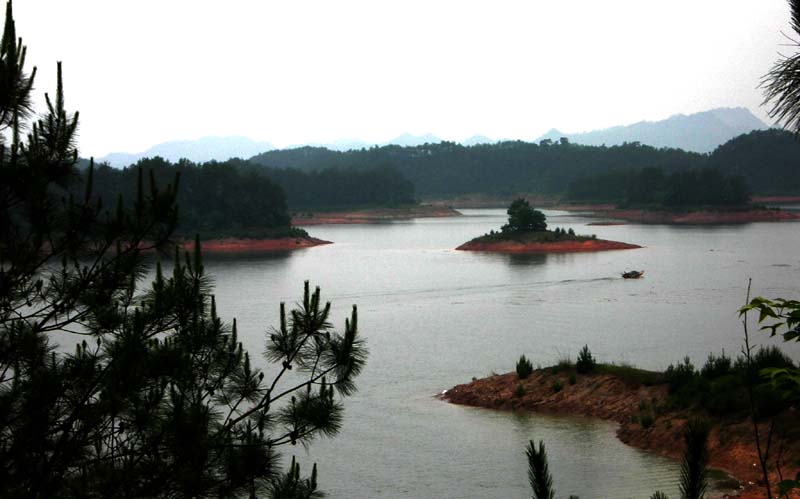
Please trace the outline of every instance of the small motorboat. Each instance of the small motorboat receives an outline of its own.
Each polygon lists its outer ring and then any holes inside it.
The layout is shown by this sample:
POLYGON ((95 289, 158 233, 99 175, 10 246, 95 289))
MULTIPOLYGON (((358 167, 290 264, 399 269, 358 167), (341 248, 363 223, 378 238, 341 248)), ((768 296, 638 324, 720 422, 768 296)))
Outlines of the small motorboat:
POLYGON ((622 273, 622 277, 626 279, 637 279, 643 277, 644 273, 644 271, 637 271, 633 270, 635 271, 630 271, 622 273))

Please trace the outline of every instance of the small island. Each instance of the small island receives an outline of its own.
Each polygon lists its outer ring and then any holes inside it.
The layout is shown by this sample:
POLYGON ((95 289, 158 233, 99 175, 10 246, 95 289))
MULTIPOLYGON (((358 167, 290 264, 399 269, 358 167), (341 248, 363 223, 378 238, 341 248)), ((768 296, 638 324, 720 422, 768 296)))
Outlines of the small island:
POLYGON ((567 253, 630 249, 642 248, 638 245, 621 242, 598 239, 594 236, 576 235, 573 229, 565 230, 563 228, 547 229, 546 217, 541 211, 533 209, 526 199, 519 198, 512 202, 507 211, 509 216, 508 223, 498 231, 493 231, 459 246, 455 250, 509 253, 567 253))

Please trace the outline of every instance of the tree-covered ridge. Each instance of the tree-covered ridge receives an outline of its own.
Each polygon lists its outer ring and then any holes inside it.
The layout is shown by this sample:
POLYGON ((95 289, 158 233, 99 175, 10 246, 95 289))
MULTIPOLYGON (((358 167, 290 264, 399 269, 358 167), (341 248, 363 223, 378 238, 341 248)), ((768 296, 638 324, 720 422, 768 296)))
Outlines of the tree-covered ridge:
POLYGON ((415 203, 415 185, 402 175, 397 169, 387 166, 363 169, 357 169, 349 167, 337 167, 324 170, 305 171, 295 168, 265 168, 248 162, 240 161, 236 165, 244 171, 265 176, 281 186, 285 192, 290 210, 300 210, 308 208, 343 208, 367 206, 395 206, 415 203))
POLYGON ((591 172, 606 171, 613 168, 631 169, 646 166, 657 166, 669 171, 702 166, 707 156, 674 149, 658 149, 636 143, 610 147, 582 146, 563 141, 555 142, 545 140, 538 144, 515 141, 469 146, 448 142, 411 147, 387 146, 342 152, 310 147, 279 151, 272 151, 250 158, 255 163, 278 168, 294 168, 308 171, 335 168, 371 169, 378 165, 391 165, 414 184, 418 195, 429 196, 446 196, 478 192, 502 195, 522 192, 563 193, 570 181, 591 172))
POLYGON ((115 169, 103 164, 95 168, 93 181, 96 192, 106 206, 114 207, 120 195, 130 205, 136 198, 136 190, 140 175, 147 179, 151 174, 157 185, 165 185, 178 174, 180 187, 177 194, 177 202, 180 215, 177 229, 180 233, 191 235, 199 233, 205 237, 228 236, 250 236, 289 235, 290 218, 284 193, 280 186, 263 176, 242 172, 231 164, 211 162, 199 165, 186 161, 175 163, 156 157, 141 160, 134 165, 124 169, 115 169))
POLYGON ((800 188, 800 144, 788 132, 775 130, 754 131, 729 141, 710 154, 698 154, 677 149, 657 148, 633 142, 617 146, 588 146, 573 144, 565 139, 557 142, 544 140, 537 144, 518 141, 466 146, 450 142, 407 147, 393 145, 341 152, 315 147, 270 151, 251 158, 254 163, 277 168, 292 168, 308 171, 336 168, 370 169, 378 165, 392 165, 415 185, 417 194, 424 196, 447 196, 471 193, 505 195, 523 192, 550 194, 563 194, 571 182, 580 178, 612 171, 620 172, 645 168, 661 168, 665 173, 706 168, 718 168, 722 173, 741 175, 754 192, 796 194, 800 188))
POLYGON ((800 194, 800 141, 791 133, 784 130, 771 129, 762 131, 755 131, 735 138, 716 149, 708 160, 708 166, 730 174, 742 176, 754 192, 761 194, 800 194))
POLYGON ((666 175, 661 168, 644 168, 639 170, 627 171, 613 171, 600 173, 573 181, 569 186, 567 197, 570 201, 585 202, 613 202, 622 207, 685 208, 707 206, 730 207, 738 207, 746 205, 750 200, 750 192, 742 176, 722 174, 718 169, 707 168, 678 171, 666 175))

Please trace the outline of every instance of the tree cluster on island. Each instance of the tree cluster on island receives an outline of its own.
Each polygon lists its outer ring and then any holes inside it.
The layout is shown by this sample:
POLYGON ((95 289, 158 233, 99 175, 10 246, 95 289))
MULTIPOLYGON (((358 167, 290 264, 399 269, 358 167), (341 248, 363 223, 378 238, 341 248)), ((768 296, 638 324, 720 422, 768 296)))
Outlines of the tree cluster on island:
POLYGON ((534 209, 525 198, 517 198, 507 207, 508 222, 501 227, 499 231, 492 230, 488 233, 473 240, 477 242, 505 241, 532 242, 540 243, 566 241, 582 241, 596 239, 596 235, 586 236, 576 234, 572 228, 566 229, 558 227, 549 231, 546 221, 546 215, 539 210, 534 209))
MULTIPOLYGON (((193 252, 181 254, 170 242, 180 219, 176 202, 188 186, 178 187, 178 174, 163 184, 140 168, 128 173, 134 186, 131 201, 102 202, 95 192, 96 173, 92 164, 84 174, 81 189, 76 188, 78 113, 66 112, 60 62, 55 95, 46 97, 46 113, 35 119, 31 96, 35 73, 24 70, 26 50, 16 32, 9 0, 0 50, 0 367, 0 496, 18 498, 128 498, 269 497, 276 499, 321 497, 315 464, 301 472, 299 463, 282 461, 282 450, 310 444, 317 435, 334 436, 342 426, 343 399, 356 391, 355 380, 365 365, 367 350, 359 332, 355 306, 340 331, 330 323, 331 306, 306 282, 301 300, 292 311, 280 304, 280 324, 267 332, 263 370, 242 346, 236 321, 226 322, 218 315, 209 277, 205 273, 198 241, 193 252), (147 252, 167 256, 175 249, 169 273, 146 257, 147 252), (149 271, 155 275, 145 287, 141 281, 149 271)), ((211 168, 223 183, 233 174, 211 168)))

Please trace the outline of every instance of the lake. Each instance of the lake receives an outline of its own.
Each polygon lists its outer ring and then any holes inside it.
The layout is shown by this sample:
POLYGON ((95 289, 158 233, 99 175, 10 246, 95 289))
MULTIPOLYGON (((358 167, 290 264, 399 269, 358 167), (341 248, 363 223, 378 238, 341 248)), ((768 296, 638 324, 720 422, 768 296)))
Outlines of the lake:
MULTIPOLYGON (((578 213, 547 211, 548 225, 574 229, 578 233, 643 245, 643 249, 582 254, 548 255, 497 255, 453 251, 456 246, 505 223, 504 210, 462 210, 465 216, 367 225, 313 226, 308 232, 334 244, 279 255, 205 259, 207 272, 215 278, 219 315, 228 320, 237 317, 241 339, 253 354, 264 350, 265 332, 278 324, 278 303, 300 301, 305 279, 322 289, 323 300, 332 302, 333 322, 341 330, 352 304, 358 304, 360 330, 370 348, 367 368, 358 379, 359 393, 345 401, 346 415, 343 431, 336 438, 315 440, 310 448, 285 448, 285 458, 296 455, 306 475, 317 460, 320 484, 332 499, 411 498, 530 498, 524 449, 529 440, 545 440, 558 497, 609 498, 648 497, 658 488, 677 498, 678 463, 625 446, 615 438, 615 424, 596 420, 498 412, 451 405, 434 398, 441 391, 476 377, 511 371, 521 353, 543 367, 575 354, 586 343, 599 361, 623 362, 660 370, 688 355, 699 366, 710 352, 739 353, 743 331, 735 310, 745 302, 748 278, 753 278, 752 294, 770 297, 800 297, 800 223, 684 227, 652 225, 586 226, 592 219, 578 213), (622 280, 619 274, 629 269, 646 270, 643 280, 622 280)), ((756 331, 755 339, 769 345, 777 342, 756 331)), ((797 360, 800 350, 792 345, 785 349, 797 360)))

